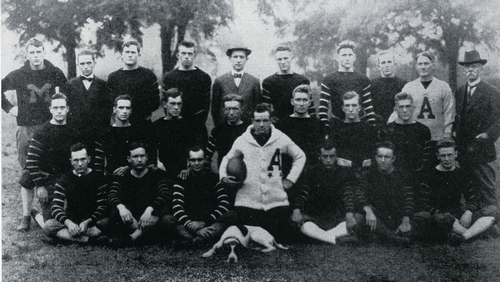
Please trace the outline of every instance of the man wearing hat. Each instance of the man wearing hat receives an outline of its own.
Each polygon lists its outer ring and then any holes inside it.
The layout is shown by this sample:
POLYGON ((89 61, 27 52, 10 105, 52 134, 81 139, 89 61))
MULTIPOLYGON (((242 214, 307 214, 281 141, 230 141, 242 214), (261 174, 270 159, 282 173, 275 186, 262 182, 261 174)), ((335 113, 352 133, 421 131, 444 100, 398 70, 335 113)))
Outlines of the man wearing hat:
POLYGON ((472 172, 473 176, 474 185, 479 187, 481 194, 479 199, 481 208, 488 208, 488 206, 498 208, 498 200, 495 188, 495 171, 493 163, 496 159, 496 153, 494 143, 500 135, 500 90, 484 81, 480 77, 483 71, 483 66, 488 60, 482 59, 477 51, 471 51, 465 52, 464 61, 458 63, 463 67, 464 73, 468 80, 466 84, 458 89, 456 93, 457 105, 457 117, 455 123, 455 131, 457 144, 461 153, 460 163, 466 169, 472 172))
POLYGON ((226 53, 229 58, 233 68, 231 71, 215 79, 212 89, 212 114, 215 124, 221 123, 223 116, 224 118, 222 99, 225 96, 231 94, 236 94, 242 96, 243 100, 242 119, 245 121, 250 121, 253 109, 261 100, 261 91, 259 79, 245 72, 244 68, 250 54, 251 54, 251 50, 245 47, 234 47, 229 49, 228 49, 226 53))

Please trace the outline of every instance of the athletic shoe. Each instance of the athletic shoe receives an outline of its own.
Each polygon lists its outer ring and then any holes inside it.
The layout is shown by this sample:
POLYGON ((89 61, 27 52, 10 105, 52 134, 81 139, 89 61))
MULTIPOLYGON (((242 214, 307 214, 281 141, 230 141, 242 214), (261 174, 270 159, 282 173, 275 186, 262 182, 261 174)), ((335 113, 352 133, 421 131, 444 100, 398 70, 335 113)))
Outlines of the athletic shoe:
POLYGON ((355 235, 350 235, 348 236, 347 236, 336 238, 336 243, 340 245, 343 245, 356 246, 360 244, 360 242, 357 236, 355 235))
POLYGON ((29 216, 23 216, 22 220, 18 227, 17 228, 18 231, 25 231, 25 232, 30 230, 31 220, 31 216, 27 215, 29 216))
POLYGON ((108 244, 109 247, 116 249, 125 247, 133 245, 134 242, 130 236, 124 236, 126 237, 109 239, 108 244))
POLYGON ((447 235, 447 239, 446 241, 449 245, 454 246, 458 246, 461 244, 465 242, 465 238, 461 235, 457 234, 453 232, 452 232, 447 235))
POLYGON ((40 212, 38 209, 34 208, 32 208, 30 212, 30 214, 34 222, 38 224, 38 222, 36 220, 36 216, 41 213, 40 212))

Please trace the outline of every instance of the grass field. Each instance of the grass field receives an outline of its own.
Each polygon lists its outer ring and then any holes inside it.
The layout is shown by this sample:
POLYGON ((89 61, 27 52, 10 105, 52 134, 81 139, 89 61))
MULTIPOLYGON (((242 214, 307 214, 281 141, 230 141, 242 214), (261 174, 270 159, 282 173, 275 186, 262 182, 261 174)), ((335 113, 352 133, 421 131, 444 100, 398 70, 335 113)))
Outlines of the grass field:
POLYGON ((220 252, 208 259, 201 258, 201 254, 209 247, 197 250, 174 250, 171 245, 144 245, 116 250, 109 249, 105 247, 51 244, 45 238, 40 228, 32 224, 32 230, 26 234, 15 231, 21 215, 21 201, 17 180, 19 173, 15 144, 15 126, 13 118, 2 113, 2 281, 500 281, 500 239, 486 239, 473 241, 458 247, 442 245, 414 244, 406 248, 370 244, 354 247, 307 243, 294 245, 288 250, 280 250, 266 254, 247 250, 237 251, 240 261, 235 264, 226 263, 227 250, 220 252))

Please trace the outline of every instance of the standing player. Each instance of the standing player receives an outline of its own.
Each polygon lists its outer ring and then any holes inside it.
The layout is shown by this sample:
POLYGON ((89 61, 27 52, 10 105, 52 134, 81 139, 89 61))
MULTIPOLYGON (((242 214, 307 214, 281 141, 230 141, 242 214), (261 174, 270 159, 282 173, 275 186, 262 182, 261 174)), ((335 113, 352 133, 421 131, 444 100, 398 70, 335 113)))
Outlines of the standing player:
POLYGON ((52 215, 54 218, 47 221, 44 227, 44 230, 47 236, 59 238, 65 240, 85 243, 93 241, 102 233, 98 226, 98 222, 106 216, 107 208, 107 182, 104 176, 100 173, 94 171, 89 167, 90 157, 87 152, 87 148, 81 143, 76 143, 70 147, 71 155, 71 163, 74 169, 69 173, 65 174, 55 185, 55 194, 52 206, 52 215))
POLYGON ((205 136, 205 141, 207 138, 207 130, 205 125, 208 115, 210 105, 211 77, 206 73, 193 65, 197 52, 195 44, 189 41, 183 41, 179 44, 177 56, 181 63, 179 67, 165 74, 163 81, 163 89, 167 90, 173 88, 178 88, 183 94, 183 104, 181 116, 188 121, 188 126, 198 128, 202 130, 201 135, 205 136))
MULTIPOLYGON (((50 112, 52 115, 52 119, 41 127, 34 135, 30 142, 28 152, 27 165, 30 175, 30 179, 33 183, 32 187, 36 187, 36 194, 43 211, 43 217, 46 222, 51 216, 51 202, 54 197, 55 181, 65 174, 71 171, 72 167, 68 161, 71 158, 70 149, 73 144, 80 142, 77 132, 67 124, 67 115, 69 111, 67 104, 67 97, 61 93, 56 93, 51 97, 50 112)), ((37 222, 43 227, 43 222, 37 222)))
POLYGON ((382 119, 385 124, 394 110, 394 95, 401 92, 401 89, 406 85, 407 81, 396 76, 395 75, 396 65, 394 55, 387 50, 383 50, 377 54, 378 66, 381 76, 372 80, 371 81, 371 91, 373 102, 374 110, 382 119))
POLYGON ((141 47, 139 43, 134 40, 123 42, 121 56, 124 64, 123 68, 111 73, 108 78, 108 86, 111 90, 111 94, 113 99, 120 95, 130 95, 134 104, 134 113, 131 117, 131 122, 137 124, 141 123, 151 115, 151 113, 157 109, 159 105, 159 95, 157 77, 152 71, 139 65, 138 61, 141 54, 141 47))
POLYGON ((223 183, 231 185, 236 183, 233 176, 228 176, 226 171, 229 160, 234 157, 242 157, 247 169, 247 176, 236 194, 234 210, 237 214, 241 224, 260 226, 267 230, 279 240, 287 238, 291 233, 291 227, 288 221, 291 212, 286 191, 297 181, 303 169, 306 159, 304 152, 287 136, 277 129, 271 123, 271 108, 266 104, 258 104, 253 113, 253 123, 242 136, 237 138, 228 154, 224 157, 219 170, 220 178, 223 183), (289 175, 283 175, 282 164, 282 154, 287 154, 293 161, 289 175))
MULTIPOLYGON (((262 93, 264 101, 270 103, 273 107, 273 114, 275 119, 280 120, 289 116, 294 112, 292 107, 288 104, 292 97, 292 93, 295 88, 300 85, 310 85, 309 79, 302 75, 295 73, 292 69, 291 64, 293 56, 292 54, 292 50, 289 46, 281 45, 276 48, 275 53, 275 60, 279 68, 278 72, 264 79, 262 83, 262 93)), ((315 113, 314 103, 310 103, 308 111, 310 115, 316 114, 315 113)))
POLYGON ((2 79, 1 85, 2 97, 2 109, 16 118, 18 128, 16 134, 18 157, 18 161, 23 171, 19 182, 21 186, 22 209, 23 217, 22 221, 17 229, 21 231, 25 231, 29 230, 30 224, 30 213, 34 196, 32 183, 29 179, 29 173, 26 167, 26 161, 28 150, 30 140, 35 132, 41 127, 43 123, 51 119, 51 115, 48 109, 50 105, 50 98, 54 93, 59 92, 58 88, 62 88, 66 82, 66 78, 61 70, 45 59, 45 52, 43 44, 39 40, 32 38, 27 42, 26 46, 27 60, 21 68, 10 73, 6 77, 2 79), (4 92, 11 90, 16 91, 17 101, 17 106, 11 103, 6 97, 4 92))
MULTIPOLYGON (((422 52, 417 55, 416 60, 416 68, 419 75, 419 78, 406 84, 401 91, 410 94, 413 98, 416 109, 413 114, 415 120, 429 127, 431 134, 431 147, 434 151, 437 141, 445 137, 451 137, 453 123, 455 116, 455 100, 448 84, 434 77, 433 73, 435 69, 435 56, 429 52, 422 52)), ((391 122, 395 120, 395 112, 388 121, 391 122)))
POLYGON ((227 95, 232 94, 240 95, 243 99, 243 105, 242 120, 249 122, 252 116, 253 108, 261 101, 262 97, 259 79, 245 72, 244 68, 250 54, 251 54, 251 50, 245 47, 235 47, 227 50, 226 54, 230 59, 233 69, 228 73, 216 78, 212 87, 212 116, 215 124, 221 123, 224 116, 222 98, 227 95))
POLYGON ((321 88, 319 112, 318 114, 321 121, 328 125, 328 111, 330 106, 333 115, 339 119, 344 119, 345 113, 341 110, 342 102, 342 96, 347 92, 352 91, 360 94, 360 105, 364 111, 363 120, 367 120, 371 123, 375 123, 375 116, 371 95, 370 82, 366 76, 354 70, 354 64, 356 57, 354 50, 355 46, 353 42, 347 40, 341 42, 337 50, 337 60, 339 63, 339 68, 338 72, 326 76, 321 83, 321 88))
POLYGON ((452 241, 449 243, 459 243, 469 239, 485 231, 491 227, 495 220, 494 216, 496 212, 496 208, 486 206, 482 208, 479 205, 479 199, 480 192, 477 187, 472 182, 469 173, 456 166, 457 151, 453 140, 445 138, 439 141, 437 145, 437 157, 440 163, 428 173, 420 186, 420 201, 424 210, 431 214, 433 222, 437 228, 432 231, 434 236, 441 236, 451 231, 459 236, 451 236, 452 241), (462 196, 465 200, 465 210, 462 206, 461 200, 462 196))
POLYGON ((496 176, 495 169, 496 165, 492 164, 496 159, 496 151, 494 143, 500 135, 500 90, 489 84, 480 78, 483 71, 483 66, 488 61, 480 58, 478 51, 465 52, 465 61, 458 63, 464 67, 464 72, 468 79, 467 84, 459 88, 456 93, 457 101, 456 140, 460 150, 462 159, 460 161, 464 168, 472 172, 473 180, 473 184, 480 189, 481 195, 479 200, 481 207, 490 206, 494 206, 498 208, 498 195, 495 186, 495 180, 496 176))

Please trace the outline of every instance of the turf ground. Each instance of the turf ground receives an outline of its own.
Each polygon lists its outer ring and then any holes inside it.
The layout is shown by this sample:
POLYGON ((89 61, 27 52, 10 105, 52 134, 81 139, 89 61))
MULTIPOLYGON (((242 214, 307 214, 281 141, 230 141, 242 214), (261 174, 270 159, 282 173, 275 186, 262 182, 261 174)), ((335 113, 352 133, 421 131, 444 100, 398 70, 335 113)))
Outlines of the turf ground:
POLYGON ((457 247, 418 243, 406 248, 371 244, 359 246, 339 246, 311 243, 295 244, 288 250, 279 250, 269 253, 260 253, 248 250, 237 250, 240 262, 230 264, 225 262, 229 250, 220 251, 210 258, 201 258, 201 254, 207 250, 209 246, 196 250, 174 250, 170 244, 162 245, 143 245, 116 250, 104 247, 54 244, 46 240, 41 229, 33 224, 31 232, 21 233, 15 230, 20 218, 21 210, 21 201, 18 183, 19 169, 15 146, 15 124, 13 119, 2 112, 2 281, 493 281, 500 281, 500 240, 493 238, 472 241, 457 247))

